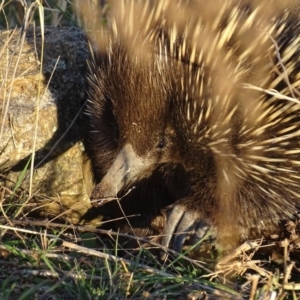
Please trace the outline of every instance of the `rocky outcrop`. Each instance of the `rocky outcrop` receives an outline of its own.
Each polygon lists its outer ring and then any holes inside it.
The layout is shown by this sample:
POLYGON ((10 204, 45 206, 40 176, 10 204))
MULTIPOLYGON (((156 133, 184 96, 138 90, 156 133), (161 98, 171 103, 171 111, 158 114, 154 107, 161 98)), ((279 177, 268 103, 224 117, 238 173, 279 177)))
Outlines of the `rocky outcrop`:
POLYGON ((89 194, 91 189, 92 177, 82 141, 86 132, 86 126, 82 117, 83 106, 86 100, 85 86, 86 82, 86 61, 88 54, 88 49, 85 34, 82 30, 75 28, 62 28, 46 27, 43 41, 40 28, 30 27, 25 33, 20 30, 0 32, 1 47, 0 52, 0 70, 1 74, 0 97, 0 163, 1 185, 14 190, 23 171, 27 172, 21 186, 24 191, 29 189, 30 167, 28 163, 34 149, 35 157, 35 168, 33 174, 31 193, 38 205, 43 206, 43 213, 57 216, 61 214, 70 219, 73 223, 77 223, 90 206, 89 194))

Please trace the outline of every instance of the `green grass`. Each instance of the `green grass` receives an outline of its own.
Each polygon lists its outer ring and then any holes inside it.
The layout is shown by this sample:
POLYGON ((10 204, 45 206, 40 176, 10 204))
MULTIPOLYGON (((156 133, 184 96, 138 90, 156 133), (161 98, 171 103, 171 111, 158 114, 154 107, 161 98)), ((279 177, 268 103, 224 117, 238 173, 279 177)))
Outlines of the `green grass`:
POLYGON ((53 227, 29 226, 16 226, 12 227, 1 225, 1 229, 7 230, 2 239, 0 245, 1 256, 0 261, 0 278, 2 295, 1 299, 33 299, 32 297, 43 299, 50 296, 54 299, 66 299, 76 297, 83 299, 113 299, 129 297, 131 299, 151 298, 162 299, 167 295, 167 299, 172 299, 200 290, 212 294, 216 292, 229 299, 240 299, 239 293, 225 285, 200 278, 204 271, 191 261, 183 257, 174 262, 161 263, 151 252, 141 247, 125 258, 118 256, 121 249, 117 238, 110 243, 106 242, 103 247, 103 241, 96 233, 88 232, 89 228, 79 227, 75 228, 69 225, 61 225, 59 231, 53 223, 53 227))
MULTIPOLYGON (((2 235, 0 243, 0 273, 1 299, 74 299, 140 299, 199 299, 206 294, 207 299, 248 299, 252 288, 254 296, 250 299, 268 299, 272 290, 277 296, 273 299, 297 299, 295 292, 289 292, 282 289, 282 272, 279 265, 273 265, 262 260, 254 260, 251 256, 241 255, 236 257, 228 264, 225 273, 220 268, 213 271, 214 260, 208 259, 203 261, 193 260, 183 255, 163 261, 159 260, 157 254, 153 249, 160 248, 157 244, 147 241, 148 247, 143 246, 144 239, 139 239, 141 246, 132 250, 123 248, 118 239, 125 235, 99 229, 69 224, 55 223, 48 220, 36 219, 32 220, 20 215, 18 218, 5 220, 1 217, 0 224, 0 231, 2 235), (257 276, 264 271, 267 276, 257 276)), ((2 203, 9 201, 8 197, 3 199, 2 203)))

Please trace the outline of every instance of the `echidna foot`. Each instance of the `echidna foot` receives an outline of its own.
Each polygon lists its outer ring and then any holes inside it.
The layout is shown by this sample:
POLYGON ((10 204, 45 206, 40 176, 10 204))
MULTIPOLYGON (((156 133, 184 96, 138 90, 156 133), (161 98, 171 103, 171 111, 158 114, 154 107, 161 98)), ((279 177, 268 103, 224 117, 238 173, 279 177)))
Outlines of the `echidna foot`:
POLYGON ((185 206, 180 204, 175 204, 172 208, 167 217, 167 221, 162 234, 162 238, 161 242, 163 246, 167 247, 171 247, 174 251, 180 252, 181 248, 188 237, 191 237, 193 245, 198 242, 206 236, 211 229, 211 234, 214 235, 215 233, 211 225, 205 221, 199 218, 197 214, 188 210, 185 206))

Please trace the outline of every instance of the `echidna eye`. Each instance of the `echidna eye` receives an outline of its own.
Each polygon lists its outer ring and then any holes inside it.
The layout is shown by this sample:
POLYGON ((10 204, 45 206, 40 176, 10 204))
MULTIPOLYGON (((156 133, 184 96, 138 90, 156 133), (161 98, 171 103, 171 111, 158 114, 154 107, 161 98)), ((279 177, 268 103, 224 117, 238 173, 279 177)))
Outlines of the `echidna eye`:
POLYGON ((161 136, 163 137, 160 137, 159 141, 156 147, 158 150, 161 150, 165 148, 166 146, 166 141, 165 137, 161 136))

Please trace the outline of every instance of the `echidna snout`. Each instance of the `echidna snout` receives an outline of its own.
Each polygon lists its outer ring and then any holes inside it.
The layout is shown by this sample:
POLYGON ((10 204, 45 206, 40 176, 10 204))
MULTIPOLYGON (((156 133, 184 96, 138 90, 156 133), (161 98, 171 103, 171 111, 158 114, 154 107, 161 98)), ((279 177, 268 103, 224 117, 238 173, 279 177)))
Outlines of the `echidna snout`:
POLYGON ((93 189, 92 199, 94 199, 93 205, 96 206, 99 204, 103 204, 104 202, 110 200, 107 198, 115 198, 120 190, 130 182, 136 174, 140 173, 146 161, 136 155, 131 145, 125 145, 119 152, 111 167, 98 185, 93 189))
POLYGON ((149 175, 151 175, 151 170, 157 165, 165 162, 172 161, 163 152, 167 151, 166 139, 159 138, 155 147, 143 156, 139 156, 135 151, 131 144, 126 143, 118 153, 110 168, 101 181, 94 189, 92 194, 93 204, 95 206, 104 204, 106 202, 116 198, 118 193, 125 188, 136 179, 140 179, 149 175))

